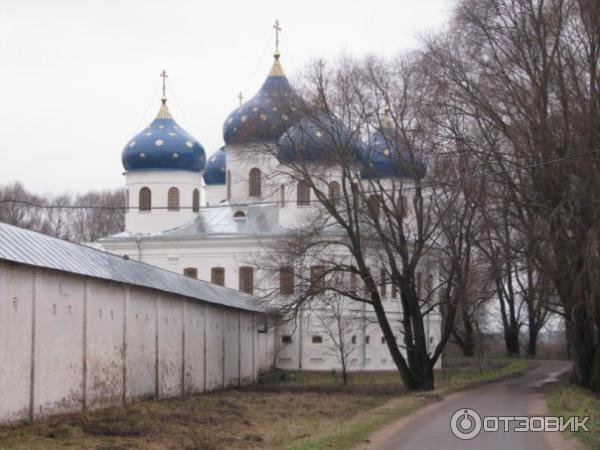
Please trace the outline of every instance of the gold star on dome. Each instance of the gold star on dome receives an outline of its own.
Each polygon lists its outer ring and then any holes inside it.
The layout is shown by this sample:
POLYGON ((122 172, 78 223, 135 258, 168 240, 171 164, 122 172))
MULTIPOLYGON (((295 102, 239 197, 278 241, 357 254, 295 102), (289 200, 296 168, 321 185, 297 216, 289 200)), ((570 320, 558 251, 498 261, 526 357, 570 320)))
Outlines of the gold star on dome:
POLYGON ((385 148, 387 149, 384 149, 383 153, 385 156, 389 156, 390 152, 389 149, 385 148))
POLYGON ((172 132, 169 132, 169 135, 172 136, 176 136, 176 133, 172 132))
POLYGON ((245 115, 241 117, 241 121, 242 123, 246 122, 247 118, 247 116, 245 115))
POLYGON ((192 142, 188 140, 187 142, 186 140, 186 146, 190 148, 192 148, 193 147, 193 143, 192 142))
POLYGON ((145 159, 146 156, 144 152, 143 152, 139 154, 140 158, 145 159))
POLYGON ((164 143, 165 142, 161 139, 157 139, 155 142, 155 145, 159 147, 163 145, 164 143))
POLYGON ((173 159, 177 159, 179 158, 179 154, 178 153, 174 153, 172 157, 173 159))
POLYGON ((129 144, 129 147, 134 147, 136 143, 137 142, 133 141, 129 144))
POLYGON ((261 113, 260 118, 262 121, 266 121, 268 117, 266 114, 262 114, 261 113))
POLYGON ((153 133, 149 132, 144 135, 148 136, 151 136, 152 134, 153 133))
POLYGON ((320 131, 316 131, 315 134, 316 137, 322 137, 322 133, 320 131))

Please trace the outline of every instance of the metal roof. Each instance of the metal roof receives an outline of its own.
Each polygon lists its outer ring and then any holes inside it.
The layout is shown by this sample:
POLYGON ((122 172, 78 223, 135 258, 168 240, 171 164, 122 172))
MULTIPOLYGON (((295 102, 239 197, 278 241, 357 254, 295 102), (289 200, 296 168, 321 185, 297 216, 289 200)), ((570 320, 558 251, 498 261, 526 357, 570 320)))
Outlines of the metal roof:
POLYGON ((66 272, 74 274, 123 283, 130 285, 154 289, 167 293, 176 294, 210 303, 249 311, 262 312, 266 311, 257 298, 232 289, 215 285, 205 281, 194 279, 144 263, 127 259, 83 245, 66 241, 6 224, 0 223, 0 260, 66 272))
POLYGON ((134 240, 179 240, 224 237, 230 238, 241 237, 274 237, 288 234, 292 231, 283 227, 279 224, 279 206, 272 204, 263 205, 233 206, 226 203, 218 207, 201 210, 197 218, 192 221, 177 228, 158 233, 149 234, 125 232, 99 239, 97 242, 101 244, 105 241, 134 240), (234 219, 234 213, 241 210, 247 215, 244 219, 234 219))

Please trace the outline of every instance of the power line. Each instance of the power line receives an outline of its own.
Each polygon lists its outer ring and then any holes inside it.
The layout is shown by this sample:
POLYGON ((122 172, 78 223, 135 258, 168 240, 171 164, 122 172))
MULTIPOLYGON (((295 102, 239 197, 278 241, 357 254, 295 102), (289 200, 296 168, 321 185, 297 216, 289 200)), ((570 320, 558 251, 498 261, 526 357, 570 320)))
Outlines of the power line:
MULTIPOLYGON (((502 171, 477 174, 446 181, 441 181, 421 184, 420 186, 410 186, 395 190, 386 189, 371 191, 363 191, 362 194, 379 194, 383 192, 392 193, 396 192, 413 191, 419 189, 434 189, 444 187, 460 187, 456 184, 477 179, 485 179, 489 178, 537 168, 565 162, 574 159, 599 154, 600 150, 595 150, 590 152, 575 154, 564 157, 532 164, 525 166, 520 166, 502 171)), ((124 206, 72 205, 56 205, 52 204, 46 205, 25 200, 11 199, 2 199, 0 204, 20 204, 34 208, 53 209, 88 209, 121 210, 138 209, 124 206)), ((195 209, 200 210, 204 210, 224 208, 244 208, 249 206, 270 205, 275 205, 280 204, 279 200, 268 201, 239 203, 232 204, 230 203, 203 206, 198 208, 191 207, 179 207, 180 210, 190 210, 195 209)), ((151 210, 170 210, 168 206, 163 207, 159 206, 152 206, 151 210)), ((321 203, 319 199, 309 199, 302 202, 321 203)), ((296 203, 299 201, 285 198, 285 203, 296 203)))

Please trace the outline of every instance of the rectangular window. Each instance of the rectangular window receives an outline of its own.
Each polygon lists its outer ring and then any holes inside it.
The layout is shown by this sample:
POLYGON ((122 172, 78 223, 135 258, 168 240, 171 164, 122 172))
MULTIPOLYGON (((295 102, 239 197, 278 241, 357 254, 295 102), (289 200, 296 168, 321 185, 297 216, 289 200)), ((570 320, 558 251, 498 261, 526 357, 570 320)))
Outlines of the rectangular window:
POLYGON ((370 336, 368 335, 366 336, 365 337, 365 344, 368 344, 366 345, 370 344, 370 336))
POLYGON ((279 276, 280 276, 280 291, 281 295, 294 295, 294 272, 292 267, 287 266, 281 268, 279 276))
POLYGON ((297 206, 306 206, 310 205, 310 195, 311 189, 309 185, 305 182, 301 180, 297 185, 297 206))
POLYGON ((386 340, 385 337, 382 337, 381 340, 381 344, 384 345, 386 344, 386 340))
POLYGON ((398 295, 398 289, 397 284, 393 281, 392 280, 391 291, 391 297, 394 299, 396 299, 398 295))
POLYGON ((322 344, 323 340, 322 336, 318 335, 314 335, 313 337, 312 335, 312 343, 315 344, 322 344))
POLYGON ((352 344, 356 344, 356 336, 352 336, 351 341, 352 344))
POLYGON ((222 286, 225 286, 225 269, 221 267, 214 267, 212 268, 211 269, 211 283, 222 286))
POLYGON ((381 287, 380 288, 380 292, 382 297, 386 297, 387 295, 387 276, 386 271, 383 267, 380 272, 380 283, 381 287))
POLYGON ((253 294, 254 286, 254 271, 252 267, 240 267, 239 272, 239 290, 249 294, 253 294))
POLYGON ((285 335, 281 337, 281 341, 282 343, 287 345, 292 343, 292 339, 290 335, 285 335))
POLYGON ((421 272, 417 272, 416 275, 416 292, 419 299, 423 298, 422 297, 422 276, 421 272))
POLYGON ((357 287, 357 277, 356 273, 352 272, 350 274, 350 288, 353 293, 356 293, 357 287))
POLYGON ((197 268, 188 267, 183 269, 183 275, 192 278, 198 278, 198 272, 197 268))
POLYGON ((312 266, 310 273, 310 288, 313 293, 317 293, 323 291, 325 287, 325 271, 324 266, 317 265, 319 266, 312 266))
POLYGON ((397 206, 398 208, 399 214, 401 218, 406 218, 408 214, 408 203, 406 195, 400 194, 398 198, 397 206))

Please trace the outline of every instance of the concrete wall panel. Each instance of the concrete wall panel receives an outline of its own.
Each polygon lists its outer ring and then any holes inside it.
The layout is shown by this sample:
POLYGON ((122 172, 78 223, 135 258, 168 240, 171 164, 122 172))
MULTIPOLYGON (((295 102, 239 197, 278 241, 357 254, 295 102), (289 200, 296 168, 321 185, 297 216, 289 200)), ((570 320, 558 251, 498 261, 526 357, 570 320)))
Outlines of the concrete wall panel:
POLYGON ((0 422, 10 422, 29 418, 31 378, 30 377, 31 370, 32 318, 33 272, 29 269, 17 266, 5 266, 6 270, 0 270, 0 418, 0 422))
POLYGON ((108 284, 90 279, 87 283, 86 367, 86 408, 95 409, 120 404, 123 397, 123 391, 124 347, 123 343, 125 288, 117 284, 108 284))
POLYGON ((185 340, 185 393, 198 393, 204 391, 204 322, 205 306, 196 302, 189 301, 186 305, 185 340))
POLYGON ((158 316, 158 368, 159 390, 159 397, 170 397, 182 395, 183 341, 183 302, 179 301, 175 298, 167 296, 163 296, 159 297, 158 316))
POLYGON ((81 409, 83 405, 83 327, 85 284, 84 278, 48 271, 38 271, 36 277, 35 323, 34 390, 34 417, 38 417, 81 409))

